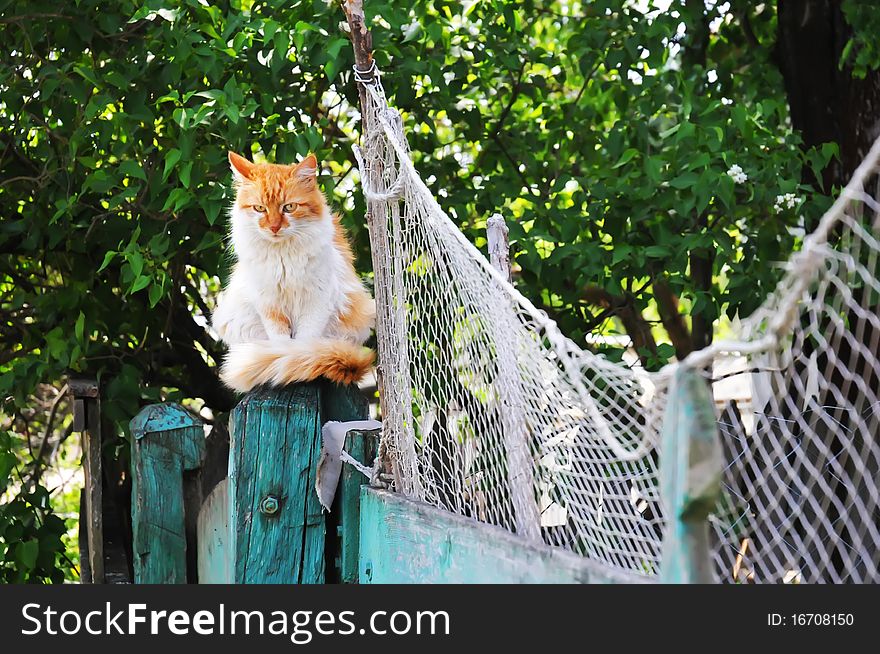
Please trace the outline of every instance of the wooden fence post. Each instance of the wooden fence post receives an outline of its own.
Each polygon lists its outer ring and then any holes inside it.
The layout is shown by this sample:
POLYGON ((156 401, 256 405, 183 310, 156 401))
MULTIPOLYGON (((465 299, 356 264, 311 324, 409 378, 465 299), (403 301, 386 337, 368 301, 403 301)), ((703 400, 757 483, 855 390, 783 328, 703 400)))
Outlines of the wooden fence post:
POLYGON ((197 577, 200 584, 232 583, 233 577, 231 569, 231 539, 229 531, 228 469, 230 455, 228 422, 232 416, 228 416, 225 422, 218 415, 206 441, 206 458, 200 470, 201 493, 203 500, 197 511, 196 526, 196 536, 197 554, 196 559, 197 577))
POLYGON ((194 551, 194 518, 192 508, 187 512, 184 484, 184 472, 199 468, 205 456, 205 437, 203 422, 178 404, 165 403, 146 406, 130 422, 132 437, 132 519, 135 583, 187 583, 187 571, 188 531, 190 536, 189 548, 194 551))
POLYGON ((228 496, 230 505, 231 567, 234 583, 323 583, 327 577, 327 522, 315 490, 315 480, 321 447, 321 425, 330 420, 346 421, 366 418, 364 402, 357 399, 358 388, 343 388, 321 381, 278 389, 259 389, 246 396, 234 410, 231 423, 231 441, 228 496))
MULTIPOLYGON (((361 495, 361 487, 368 482, 361 472, 344 463, 337 492, 338 504, 335 508, 338 518, 337 533, 339 537, 338 554, 336 565, 339 571, 339 583, 350 584, 358 583, 359 576, 361 495)), ((344 450, 354 458, 368 465, 375 459, 378 451, 378 439, 375 433, 354 431, 349 433, 345 441, 344 450)))
POLYGON ((82 526, 86 537, 80 541, 87 546, 87 555, 81 563, 82 580, 88 583, 104 583, 103 512, 102 475, 102 446, 99 385, 95 379, 70 379, 68 385, 72 397, 73 411, 73 430, 81 433, 84 473, 83 506, 82 517, 86 519, 82 526))
MULTIPOLYGON (((542 542, 540 510, 535 498, 535 486, 532 455, 529 446, 530 435, 522 409, 525 403, 520 386, 520 373, 518 369, 516 335, 503 329, 504 319, 499 319, 491 326, 498 368, 498 376, 495 384, 498 394, 499 410, 504 431, 504 442, 512 506, 514 510, 516 533, 533 542, 542 542), (513 351, 507 350, 511 346, 513 351)), ((491 263, 507 280, 511 282, 511 268, 509 252, 508 229, 501 214, 494 214, 487 222, 487 237, 491 263)))
POLYGON ((217 483, 205 500, 199 512, 197 525, 198 569, 198 579, 200 584, 221 584, 232 583, 234 579, 231 546, 232 539, 229 527, 230 523, 229 482, 228 478, 217 483))
POLYGON ((714 581, 710 551, 708 518, 720 500, 723 460, 711 392, 705 378, 692 369, 679 368, 671 383, 662 430, 660 465, 660 487, 667 523, 663 544, 660 577, 661 583, 710 583, 714 581))

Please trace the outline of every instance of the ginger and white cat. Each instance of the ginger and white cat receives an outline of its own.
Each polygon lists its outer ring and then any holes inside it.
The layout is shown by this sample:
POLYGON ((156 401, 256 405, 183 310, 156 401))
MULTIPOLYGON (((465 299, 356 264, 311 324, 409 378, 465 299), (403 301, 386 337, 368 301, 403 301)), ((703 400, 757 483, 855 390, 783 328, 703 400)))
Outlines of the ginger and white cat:
POLYGON ((264 383, 279 385, 325 377, 337 383, 350 384, 362 378, 374 361, 373 351, 362 346, 375 322, 375 304, 354 270, 352 251, 337 217, 331 214, 316 181, 317 161, 312 154, 296 165, 256 164, 230 151, 229 156, 237 193, 231 212, 231 238, 236 261, 230 280, 220 297, 212 318, 213 328, 230 347, 221 372, 222 381, 235 390, 245 391, 264 383))

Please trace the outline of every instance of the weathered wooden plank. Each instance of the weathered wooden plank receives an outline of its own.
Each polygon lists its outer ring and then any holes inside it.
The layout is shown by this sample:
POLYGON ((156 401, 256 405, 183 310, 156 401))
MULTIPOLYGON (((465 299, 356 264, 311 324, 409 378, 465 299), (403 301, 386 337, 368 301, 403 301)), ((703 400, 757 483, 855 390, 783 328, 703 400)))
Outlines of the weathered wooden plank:
POLYGON ((197 535, 198 553, 198 579, 200 584, 217 584, 232 583, 233 579, 231 544, 232 539, 229 528, 229 481, 226 479, 217 483, 202 506, 198 518, 197 535))
POLYGON ((662 429, 660 467, 660 487, 665 513, 668 517, 662 550, 660 581, 664 583, 710 583, 714 581, 711 564, 708 517, 720 498, 723 461, 712 396, 705 379, 694 370, 681 368, 675 374, 670 391, 662 429))
MULTIPOLYGON (((337 498, 338 532, 339 536, 337 562, 341 583, 358 583, 359 575, 361 489, 368 481, 361 472, 350 465, 344 463, 337 498)), ((354 458, 370 467, 377 454, 378 439, 375 433, 363 432, 350 432, 347 437, 344 449, 354 458)))
POLYGON ((184 494, 184 472, 199 468, 204 457, 204 430, 201 421, 175 403, 147 405, 131 422, 132 444, 132 519, 135 583, 187 583, 187 545, 184 494))
MULTIPOLYGON (((493 386, 497 395, 503 429, 504 451, 506 461, 511 504, 513 508, 517 533, 536 544, 541 542, 541 531, 540 511, 535 497, 534 464, 529 447, 530 435, 522 408, 527 403, 523 397, 517 359, 517 334, 506 329, 507 325, 518 324, 512 315, 509 321, 500 316, 491 326, 492 339, 495 344, 495 354, 498 370, 493 386)), ((487 222, 487 238, 492 265, 510 282, 511 278, 508 232, 503 216, 494 213, 487 222)))
POLYGON ((100 408, 100 390, 97 380, 90 378, 70 378, 67 384, 71 395, 73 408, 73 430, 81 433, 81 440, 83 456, 84 482, 81 512, 84 518, 80 524, 85 537, 80 540, 81 559, 86 563, 81 570, 81 580, 86 583, 104 583, 102 443, 100 408))
POLYGON ((92 583, 104 583, 103 511, 102 460, 102 439, 100 421, 100 398, 85 400, 86 430, 82 434, 82 441, 84 464, 84 483, 86 503, 87 527, 87 538, 89 549, 89 557, 92 583))
POLYGON ((489 217, 486 225, 486 229, 488 249, 492 266, 510 282, 512 276, 509 246, 509 231, 503 216, 497 213, 489 217))
POLYGON ((86 508, 86 490, 85 487, 80 491, 79 516, 79 523, 80 527, 78 537, 78 544, 80 555, 80 581, 84 584, 92 583, 91 565, 90 561, 88 541, 88 516, 86 508))
POLYGON ((282 389, 258 390, 247 395, 234 410, 232 419, 229 490, 234 579, 234 583, 323 583, 325 576, 325 521, 314 487, 317 463, 320 450, 320 384, 303 384, 282 389))
MULTIPOLYGON (((348 464, 344 464, 342 470, 332 513, 328 518, 330 533, 337 535, 334 551, 337 580, 343 583, 358 583, 358 564, 360 505, 360 486, 368 481, 361 473, 348 464)), ((369 402, 357 386, 344 387, 326 383, 322 391, 322 424, 332 420, 343 422, 367 419, 369 413, 369 402)), ((369 466, 375 457, 375 438, 361 432, 352 432, 347 436, 344 448, 353 458, 369 466)))
POLYGON ((532 543, 501 528, 487 525, 407 499, 400 495, 364 486, 361 490, 360 555, 359 583, 632 583, 646 582, 652 579, 629 573, 617 572, 566 551, 532 543))

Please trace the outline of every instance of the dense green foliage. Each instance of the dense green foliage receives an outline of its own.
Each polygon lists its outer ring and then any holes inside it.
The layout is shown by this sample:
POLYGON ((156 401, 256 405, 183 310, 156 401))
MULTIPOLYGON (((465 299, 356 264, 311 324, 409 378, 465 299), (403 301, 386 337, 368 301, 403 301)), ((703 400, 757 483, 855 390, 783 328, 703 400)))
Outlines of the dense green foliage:
MULTIPOLYGON (((805 151, 790 124, 781 77, 771 58, 776 27, 775 3, 707 8, 702 0, 675 1, 668 10, 611 0, 583 3, 492 0, 397 3, 369 0, 367 7, 386 91, 404 115, 416 164, 449 213, 479 245, 487 216, 499 210, 509 219, 520 289, 540 304, 580 343, 588 332, 629 334, 649 368, 707 342, 720 317, 747 316, 775 284, 783 260, 828 201, 803 183, 805 169, 819 170, 835 155, 835 144, 805 151)), ((340 209, 358 247, 360 269, 369 270, 368 242, 351 147, 357 133, 356 95, 351 74, 352 55, 335 1, 95 0, 0 0, 0 263, 0 395, 12 429, 40 384, 56 384, 71 370, 101 377, 105 414, 121 433, 144 401, 186 398, 215 412, 229 410, 234 400, 218 383, 215 369, 223 350, 205 325, 225 274, 224 209, 230 199, 227 148, 285 163, 314 150, 323 166, 322 185, 340 209)), ((861 36, 847 54, 871 65, 875 43, 861 36)))
MULTIPOLYGON (((667 13, 620 9, 620 2, 594 2, 565 11, 565 4, 546 7, 478 2, 458 16, 452 6, 437 5, 419 18, 419 29, 406 28, 404 43, 394 44, 395 27, 376 34, 381 62, 394 72, 388 83, 397 105, 412 115, 411 139, 421 170, 437 179, 433 188, 449 190, 443 204, 466 226, 478 233, 486 216, 501 208, 509 218, 525 293, 542 301, 569 334, 579 340, 586 332, 603 328, 615 309, 633 310, 649 319, 658 317, 653 282, 662 279, 680 300, 685 314, 703 316, 709 325, 724 311, 731 317, 750 313, 771 289, 777 273, 772 264, 786 258, 794 243, 789 229, 822 208, 801 183, 801 166, 823 167, 835 148, 803 154, 789 126, 780 75, 769 62, 769 51, 750 47, 733 15, 706 12, 701 1, 667 13), (707 284, 690 267, 695 253, 708 259, 707 284), (727 172, 737 165, 748 179, 738 185, 727 172), (780 205, 778 196, 792 193, 798 200, 780 205)), ((772 12, 765 9, 754 24, 768 41, 774 28, 772 12)), ((669 360, 670 347, 645 354, 650 366, 669 360)))
POLYGON ((0 499, 10 492, 10 496, 0 503, 0 583, 37 583, 45 581, 62 582, 72 566, 71 562, 65 555, 65 546, 61 538, 68 531, 64 521, 54 513, 49 500, 49 491, 38 483, 27 490, 14 483, 14 475, 19 466, 21 457, 15 442, 19 440, 14 434, 0 431, 0 499))
POLYGON ((876 38, 880 31, 880 13, 874 3, 863 0, 844 0, 841 5, 843 13, 849 25, 853 26, 854 32, 852 36, 847 42, 843 50, 840 62, 841 66, 851 65, 854 77, 864 78, 868 70, 880 69, 880 41, 876 38))

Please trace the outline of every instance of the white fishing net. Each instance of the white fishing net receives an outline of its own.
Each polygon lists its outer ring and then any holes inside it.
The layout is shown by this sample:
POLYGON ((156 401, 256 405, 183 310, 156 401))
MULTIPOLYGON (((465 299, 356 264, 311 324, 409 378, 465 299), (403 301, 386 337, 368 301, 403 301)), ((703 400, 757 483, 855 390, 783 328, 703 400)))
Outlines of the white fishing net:
MULTIPOLYGON (((391 454, 396 491, 444 509, 510 530, 523 538, 570 550, 617 570, 653 577, 659 570, 664 521, 660 505, 657 449, 672 366, 654 374, 611 362, 577 346, 497 272, 445 214, 411 163, 401 118, 387 103, 376 71, 359 76, 367 82, 362 145, 356 152, 369 213, 377 300, 383 445, 391 454)), ((679 364, 709 371, 722 353, 735 353, 734 368, 717 386, 738 377, 747 394, 719 409, 720 434, 725 455, 724 498, 711 520, 714 532, 716 573, 720 580, 761 581, 878 581, 878 432, 880 405, 877 401, 880 285, 877 281, 876 203, 860 189, 873 172, 879 152, 876 146, 847 191, 794 258, 779 291, 746 322, 741 342, 714 345, 679 364)))

